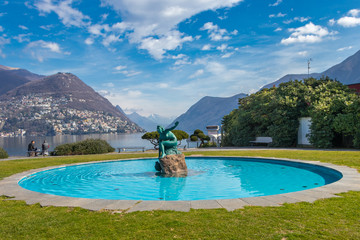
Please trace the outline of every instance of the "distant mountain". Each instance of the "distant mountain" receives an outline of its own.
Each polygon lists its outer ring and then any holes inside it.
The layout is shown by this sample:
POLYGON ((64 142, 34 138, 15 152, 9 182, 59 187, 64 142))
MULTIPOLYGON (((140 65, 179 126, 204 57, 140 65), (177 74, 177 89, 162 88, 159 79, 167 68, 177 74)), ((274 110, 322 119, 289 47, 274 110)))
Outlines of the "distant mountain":
POLYGON ((238 99, 248 96, 245 94, 238 94, 231 97, 224 98, 220 97, 211 97, 207 96, 201 99, 187 110, 188 111, 178 117, 173 121, 171 125, 175 122, 179 120, 179 125, 177 129, 185 131, 191 134, 194 130, 199 129, 205 131, 207 125, 221 125, 222 118, 238 107, 238 99))
POLYGON ((0 66, 0 95, 1 95, 15 88, 31 81, 38 80, 44 77, 44 76, 29 72, 28 70, 16 68, 9 67, 1 65, 0 66))
POLYGON ((136 112, 134 112, 130 114, 125 114, 125 113, 119 105, 116 106, 116 107, 118 111, 119 111, 128 117, 128 118, 139 126, 147 131, 155 131, 157 126, 157 125, 161 125, 166 126, 174 119, 172 118, 168 118, 155 114, 153 114, 148 117, 143 116, 139 114, 136 112))
POLYGON ((119 105, 116 105, 116 108, 119 112, 120 110, 120 114, 121 113, 126 116, 127 116, 127 115, 119 105))
POLYGON ((0 107, 2 111, 0 115, 0 121, 7 121, 4 126, 5 130, 11 129, 15 126, 20 129, 29 129, 30 127, 35 134, 40 131, 41 126, 38 126, 35 130, 33 126, 29 126, 29 122, 33 121, 37 121, 39 125, 43 124, 47 126, 45 133, 49 135, 51 131, 71 133, 96 132, 138 132, 143 130, 134 123, 124 114, 117 109, 105 98, 96 92, 82 81, 76 76, 70 73, 58 73, 35 81, 31 81, 15 88, 0 96, 0 107), (15 115, 20 116, 14 120, 15 115))
POLYGON ((147 117, 148 119, 156 124, 156 126, 158 125, 165 126, 169 125, 174 119, 176 117, 164 117, 157 114, 152 114, 148 117, 147 117))
MULTIPOLYGON (((358 83, 360 83, 360 49, 358 52, 344 60, 344 61, 336 65, 321 73, 312 73, 309 75, 310 77, 319 78, 322 76, 327 76, 333 79, 335 79, 344 84, 348 85, 358 83)), ((278 86, 280 83, 287 82, 293 80, 301 80, 309 76, 306 74, 289 74, 272 83, 266 85, 262 88, 270 88, 274 86, 278 86)))
POLYGON ((96 92, 82 81, 76 76, 70 73, 58 73, 36 81, 29 82, 10 91, 0 97, 2 100, 14 97, 20 97, 36 93, 37 94, 52 96, 60 98, 67 96, 72 98, 66 105, 68 107, 80 110, 103 111, 127 120, 127 117, 119 112, 109 101, 96 92))
POLYGON ((156 131, 157 126, 158 124, 150 120, 149 118, 142 116, 135 112, 126 115, 134 122, 147 131, 156 131))
POLYGON ((18 76, 14 74, 10 71, 2 70, 0 70, 0 95, 1 95, 17 87, 25 84, 29 82, 30 81, 25 78, 20 76, 18 76))

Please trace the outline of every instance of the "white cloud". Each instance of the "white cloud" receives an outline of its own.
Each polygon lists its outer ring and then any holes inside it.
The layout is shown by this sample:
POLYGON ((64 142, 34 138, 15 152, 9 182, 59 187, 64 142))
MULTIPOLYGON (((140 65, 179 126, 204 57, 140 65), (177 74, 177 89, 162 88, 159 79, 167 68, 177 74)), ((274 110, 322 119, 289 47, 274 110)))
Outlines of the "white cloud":
POLYGON ((27 27, 23 25, 19 25, 18 27, 24 30, 28 30, 28 28, 27 27))
POLYGON ((274 32, 278 32, 283 30, 281 29, 283 28, 279 27, 275 29, 274 32))
POLYGON ((268 5, 270 6, 274 6, 272 7, 277 6, 282 3, 283 0, 277 0, 275 3, 271 4, 268 5))
POLYGON ((182 37, 183 34, 176 30, 172 30, 174 31, 171 31, 159 38, 153 37, 148 37, 144 39, 141 40, 141 43, 139 47, 141 49, 147 50, 155 59, 160 60, 164 57, 163 56, 167 50, 174 50, 181 47, 183 43, 189 41, 193 41, 193 38, 190 36, 182 37))
MULTIPOLYGON (((56 43, 52 42, 47 42, 42 40, 38 40, 38 41, 31 42, 27 45, 26 50, 28 50, 34 58, 36 58, 39 62, 43 62, 45 58, 56 56, 53 54, 62 54, 61 50, 60 46, 56 43)), ((63 54, 67 55, 71 54, 68 52, 63 53, 63 54)))
POLYGON ((346 14, 348 15, 337 20, 337 24, 342 26, 345 27, 355 27, 359 25, 360 25, 360 9, 352 9, 346 14))
POLYGON ((55 26, 51 24, 47 25, 43 25, 39 27, 43 29, 49 31, 55 26))
POLYGON ((290 19, 283 21, 283 23, 288 24, 289 24, 295 21, 301 22, 305 22, 310 20, 312 18, 308 17, 295 17, 292 19, 290 19))
POLYGON ((111 44, 115 42, 119 42, 122 41, 119 37, 113 34, 111 34, 107 36, 103 39, 102 44, 106 47, 107 47, 111 44))
POLYGON ((119 65, 113 69, 117 71, 114 73, 119 73, 124 75, 128 77, 130 77, 138 75, 142 73, 143 72, 139 71, 127 70, 127 66, 123 65, 119 65))
POLYGON ((219 46, 216 48, 216 49, 222 52, 224 52, 228 47, 228 45, 227 44, 223 44, 219 46))
POLYGON ((212 45, 211 44, 207 44, 203 46, 201 50, 206 51, 210 50, 212 47, 212 45))
POLYGON ((34 5, 42 14, 47 13, 55 12, 61 20, 63 24, 67 26, 71 26, 82 27, 88 25, 88 21, 91 19, 78 10, 73 8, 71 6, 74 0, 55 1, 53 0, 37 0, 34 4, 34 5))
POLYGON ((221 56, 221 58, 228 58, 232 56, 235 52, 230 52, 228 53, 227 53, 221 56))
POLYGON ((177 59, 174 64, 176 66, 191 64, 190 60, 189 62, 189 57, 187 56, 180 59, 177 59))
POLYGON ((301 51, 297 53, 298 55, 303 56, 307 56, 308 54, 308 52, 306 51, 301 51))
POLYGON ((305 22, 311 19, 309 18, 311 17, 294 17, 294 21, 305 22))
POLYGON ((91 45, 94 43, 94 39, 92 38, 87 38, 84 42, 86 43, 84 44, 91 45))
POLYGON ((228 40, 231 39, 230 35, 237 35, 239 31, 235 30, 230 33, 225 29, 221 29, 218 25, 214 25, 212 22, 208 22, 203 25, 203 27, 199 29, 203 31, 207 31, 209 35, 209 38, 214 41, 228 40))
POLYGON ((232 7, 244 0, 180 0, 176 1, 162 0, 156 0, 156 8, 153 1, 135 0, 101 0, 102 6, 110 6, 121 15, 123 22, 127 27, 128 31, 126 35, 131 43, 137 44, 139 48, 148 51, 156 60, 161 60, 167 51, 181 48, 183 43, 194 39, 178 31, 178 24, 201 12, 208 10, 214 10, 227 7, 232 7))
POLYGON ((33 35, 30 33, 26 33, 28 34, 20 34, 17 36, 12 37, 20 43, 25 42, 30 42, 30 40, 29 36, 33 35))
POLYGON ((3 32, 4 30, 4 29, 1 25, 0 27, 0 32, 3 32))
POLYGON ((330 32, 324 27, 317 25, 315 25, 311 22, 304 26, 297 28, 291 28, 290 27, 289 32, 293 32, 292 33, 289 38, 283 39, 282 38, 281 43, 286 45, 296 43, 313 43, 320 42, 327 36, 336 34, 336 32, 330 32))
POLYGON ((53 42, 48 42, 41 40, 37 40, 39 41, 31 42, 28 46, 29 48, 36 47, 40 47, 48 49, 53 52, 60 53, 61 53, 60 48, 58 44, 53 42))
POLYGON ((342 51, 349 50, 353 48, 352 46, 349 46, 345 47, 337 49, 337 51, 342 51))
POLYGON ((328 21, 328 25, 331 26, 332 26, 336 23, 335 19, 331 19, 328 21))
POLYGON ((127 68, 127 66, 119 65, 120 66, 116 66, 114 69, 118 71, 119 71, 123 70, 127 68))
POLYGON ((108 18, 109 14, 103 14, 101 15, 102 21, 104 21, 108 18))
POLYGON ((89 34, 90 33, 94 35, 103 35, 101 36, 105 35, 105 32, 107 32, 111 29, 110 28, 108 24, 102 24, 104 25, 99 24, 95 24, 88 27, 89 34))
POLYGON ((284 17, 288 14, 284 14, 280 12, 277 14, 273 14, 269 15, 269 18, 279 18, 284 17))
POLYGON ((1 36, 0 37, 0 56, 3 58, 7 57, 6 56, 2 51, 2 47, 5 45, 10 43, 10 39, 7 39, 1 36))
POLYGON ((193 74, 190 76, 189 77, 190 79, 195 78, 203 74, 204 74, 204 70, 202 69, 197 70, 194 74, 193 74))

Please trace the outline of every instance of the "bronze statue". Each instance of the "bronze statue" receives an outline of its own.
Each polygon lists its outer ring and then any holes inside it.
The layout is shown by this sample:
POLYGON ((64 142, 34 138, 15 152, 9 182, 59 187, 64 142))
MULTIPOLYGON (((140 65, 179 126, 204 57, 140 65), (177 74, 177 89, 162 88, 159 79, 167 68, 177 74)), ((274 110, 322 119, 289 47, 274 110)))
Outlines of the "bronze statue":
POLYGON ((160 136, 159 137, 159 159, 163 158, 167 155, 176 154, 180 154, 182 153, 177 150, 177 146, 178 144, 177 139, 174 133, 170 131, 173 130, 178 126, 179 122, 175 122, 175 124, 172 128, 165 129, 161 126, 157 126, 157 130, 160 136))

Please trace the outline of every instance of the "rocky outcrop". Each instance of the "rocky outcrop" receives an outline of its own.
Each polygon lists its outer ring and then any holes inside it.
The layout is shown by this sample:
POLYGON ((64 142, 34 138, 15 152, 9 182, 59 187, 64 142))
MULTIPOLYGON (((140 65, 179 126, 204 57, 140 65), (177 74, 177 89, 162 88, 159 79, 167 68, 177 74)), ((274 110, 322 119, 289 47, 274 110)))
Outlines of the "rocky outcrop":
POLYGON ((183 154, 175 154, 173 155, 167 155, 163 158, 159 159, 160 164, 162 173, 168 175, 182 175, 187 174, 187 166, 185 160, 185 155, 183 154))

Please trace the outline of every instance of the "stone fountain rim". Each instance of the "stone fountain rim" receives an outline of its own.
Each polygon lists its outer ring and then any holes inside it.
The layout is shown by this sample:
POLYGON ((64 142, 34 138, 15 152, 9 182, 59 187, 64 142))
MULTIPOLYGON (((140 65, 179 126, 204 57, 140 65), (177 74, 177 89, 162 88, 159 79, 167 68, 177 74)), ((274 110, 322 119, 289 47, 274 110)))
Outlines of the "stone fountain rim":
POLYGON ((21 179, 29 175, 39 172, 62 167, 89 164, 106 162, 127 161, 149 159, 157 159, 147 157, 111 160, 95 161, 81 163, 67 164, 34 169, 12 175, 0 181, 0 194, 9 197, 13 197, 6 200, 22 200, 29 204, 33 204, 38 203, 42 206, 50 206, 79 207, 93 211, 108 210, 125 212, 146 211, 159 210, 190 211, 191 208, 196 209, 210 209, 223 208, 229 211, 242 208, 246 206, 280 206, 286 203, 309 202, 311 203, 320 199, 339 197, 337 194, 352 191, 360 191, 360 173, 355 169, 346 166, 342 166, 324 162, 293 159, 286 158, 264 157, 242 156, 187 156, 193 158, 235 158, 266 159, 298 163, 302 163, 329 168, 340 172, 343 176, 340 180, 317 188, 295 192, 257 197, 227 199, 209 200, 173 201, 158 201, 136 200, 114 200, 94 199, 67 197, 41 193, 27 190, 19 186, 18 183, 21 179))

